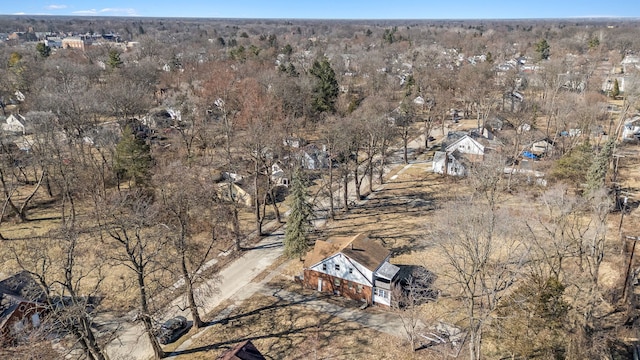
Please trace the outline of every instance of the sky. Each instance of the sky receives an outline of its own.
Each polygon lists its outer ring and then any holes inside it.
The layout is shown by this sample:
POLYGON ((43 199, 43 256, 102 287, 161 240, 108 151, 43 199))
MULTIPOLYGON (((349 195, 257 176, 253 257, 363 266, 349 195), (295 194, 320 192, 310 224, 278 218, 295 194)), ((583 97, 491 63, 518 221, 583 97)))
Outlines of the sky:
POLYGON ((509 1, 501 0, 358 0, 231 0, 113 0, 106 1, 88 0, 29 0, 13 1, 5 0, 0 7, 0 15, 55 15, 78 16, 188 17, 211 18, 266 18, 289 19, 523 19, 605 17, 623 17, 640 18, 640 0, 619 0, 614 2, 606 0, 513 0, 509 1))

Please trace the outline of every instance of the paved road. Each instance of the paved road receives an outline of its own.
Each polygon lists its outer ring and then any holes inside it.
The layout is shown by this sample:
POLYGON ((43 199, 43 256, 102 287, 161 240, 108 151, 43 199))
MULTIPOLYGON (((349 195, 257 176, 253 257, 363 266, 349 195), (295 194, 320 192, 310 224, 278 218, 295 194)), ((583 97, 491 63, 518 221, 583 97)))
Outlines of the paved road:
MULTIPOLYGON (((221 270, 218 277, 209 281, 200 287, 201 291, 215 287, 217 294, 202 297, 206 300, 200 310, 203 314, 211 311, 222 302, 228 299, 248 284, 258 275, 271 266, 282 253, 283 232, 279 232, 265 238, 249 251, 247 251, 240 257, 221 270)), ((141 324, 127 323, 116 339, 107 345, 106 351, 111 360, 147 359, 153 356, 151 346, 145 334, 143 336, 144 330, 141 324)), ((180 314, 190 319, 190 314, 186 308, 186 302, 184 297, 179 297, 172 302, 166 312, 166 319, 180 314)))
MULTIPOLYGON (((204 297, 206 300, 202 307, 202 313, 208 313, 225 300, 234 298, 242 300, 249 297, 262 288, 259 284, 251 283, 255 278, 273 264, 283 251, 282 245, 283 233, 281 232, 264 238, 252 249, 234 261, 221 271, 216 279, 210 280, 199 289, 217 288, 217 294, 204 297)), ((148 359, 153 356, 151 346, 146 336, 142 325, 137 323, 124 323, 121 328, 116 339, 107 345, 106 351, 111 360, 129 360, 148 359)), ((360 314, 333 309, 336 313, 353 318, 360 317, 365 324, 385 332, 390 331, 397 332, 397 326, 392 326, 387 330, 384 325, 388 319, 378 319, 374 317, 367 319, 360 314)), ((164 318, 180 315, 190 318, 190 314, 186 309, 186 302, 183 295, 173 301, 165 313, 164 318)), ((402 165, 402 148, 394 148, 385 172, 388 173, 399 166, 403 166, 405 171, 410 165, 402 165)), ((314 226, 321 227, 326 219, 327 199, 323 199, 316 204, 316 209, 325 214, 315 217, 314 226)), ((413 154, 424 142, 423 137, 421 136, 407 144, 413 154)), ((355 191, 351 181, 349 191, 351 200, 358 201, 355 197, 355 191)), ((368 185, 365 178, 362 185, 362 189, 367 189, 368 185)), ((339 188, 336 192, 342 194, 339 188)))

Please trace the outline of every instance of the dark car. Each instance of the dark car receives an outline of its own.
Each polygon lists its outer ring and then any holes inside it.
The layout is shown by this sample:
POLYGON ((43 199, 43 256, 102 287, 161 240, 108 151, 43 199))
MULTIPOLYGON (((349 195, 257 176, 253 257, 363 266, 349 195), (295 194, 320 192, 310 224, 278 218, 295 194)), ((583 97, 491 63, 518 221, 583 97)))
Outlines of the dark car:
POLYGON ((190 329, 192 325, 187 320, 184 316, 178 316, 165 321, 162 325, 158 330, 156 336, 158 340, 162 345, 171 343, 175 341, 190 329))

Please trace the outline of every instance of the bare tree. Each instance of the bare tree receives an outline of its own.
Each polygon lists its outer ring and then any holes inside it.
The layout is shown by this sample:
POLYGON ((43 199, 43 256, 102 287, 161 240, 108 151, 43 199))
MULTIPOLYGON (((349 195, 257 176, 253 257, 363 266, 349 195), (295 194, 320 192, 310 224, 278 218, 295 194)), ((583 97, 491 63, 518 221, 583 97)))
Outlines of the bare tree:
POLYGON ((238 120, 246 135, 242 137, 241 144, 253 162, 253 204, 255 217, 256 229, 259 236, 263 235, 263 225, 265 217, 265 209, 268 196, 272 193, 271 178, 271 171, 268 158, 274 158, 274 145, 280 141, 275 133, 277 123, 280 119, 280 110, 275 100, 266 92, 266 88, 253 79, 246 79, 241 85, 243 95, 241 103, 242 108, 238 116, 238 120), (266 180, 266 186, 261 183, 261 178, 266 180))
POLYGON ((446 265, 443 275, 451 281, 452 290, 460 293, 460 301, 465 311, 466 330, 468 334, 470 360, 481 359, 483 333, 500 302, 510 288, 517 280, 520 269, 528 258, 528 248, 516 231, 515 222, 508 210, 497 207, 502 184, 501 169, 490 163, 476 166, 475 174, 471 173, 469 178, 477 196, 458 200, 446 206, 438 223, 438 227, 432 238, 438 245, 446 265), (463 206, 466 210, 460 211, 463 206))
POLYGON ((143 323, 146 333, 152 346, 155 357, 159 359, 163 357, 164 353, 155 335, 152 309, 150 303, 154 288, 150 286, 152 276, 158 275, 165 267, 160 263, 166 243, 166 237, 158 233, 160 229, 151 222, 157 218, 157 207, 153 206, 152 197, 143 190, 118 191, 102 202, 96 210, 97 219, 101 231, 109 240, 112 247, 111 260, 120 265, 127 267, 135 277, 138 291, 138 302, 139 320, 143 323))
MULTIPOLYGON (((238 130, 237 117, 240 108, 237 89, 240 76, 230 62, 216 62, 215 64, 211 64, 205 68, 207 76, 197 91, 199 102, 206 111, 211 123, 222 135, 221 139, 214 138, 207 141, 214 144, 220 142, 223 146, 224 168, 229 174, 237 173, 237 158, 233 150, 236 142, 236 134, 238 130)), ((239 219, 239 204, 235 201, 231 201, 232 209, 232 221, 234 232, 236 250, 242 250, 239 219)), ((229 195, 232 190, 232 179, 229 175, 228 180, 229 195)), ((214 135, 215 131, 208 134, 214 135)))
POLYGON ((102 360, 107 359, 103 349, 104 344, 99 341, 95 333, 93 317, 97 307, 101 301, 100 294, 104 277, 102 270, 104 264, 98 261, 91 260, 89 244, 76 229, 62 227, 57 231, 50 232, 46 238, 36 239, 28 245, 24 243, 13 243, 11 248, 14 257, 20 268, 32 275, 38 282, 49 312, 43 326, 58 334, 58 336, 70 334, 76 339, 89 359, 102 360), (81 266, 78 262, 84 262, 81 266))
POLYGON ((402 322, 405 331, 412 350, 417 351, 416 345, 419 338, 419 331, 425 326, 424 321, 425 317, 423 305, 427 302, 436 300, 438 295, 437 291, 433 288, 433 284, 436 279, 435 274, 420 266, 403 266, 400 271, 401 279, 392 292, 393 305, 402 322))
POLYGON ((226 224, 228 217, 227 209, 221 206, 214 183, 206 174, 202 174, 199 167, 186 166, 178 161, 166 166, 155 178, 159 190, 159 205, 162 209, 158 213, 158 219, 167 230, 167 235, 178 257, 178 270, 185 285, 185 294, 195 327, 199 329, 203 324, 199 310, 197 294, 210 297, 211 289, 197 290, 196 285, 202 282, 204 267, 221 238, 228 232, 226 224))

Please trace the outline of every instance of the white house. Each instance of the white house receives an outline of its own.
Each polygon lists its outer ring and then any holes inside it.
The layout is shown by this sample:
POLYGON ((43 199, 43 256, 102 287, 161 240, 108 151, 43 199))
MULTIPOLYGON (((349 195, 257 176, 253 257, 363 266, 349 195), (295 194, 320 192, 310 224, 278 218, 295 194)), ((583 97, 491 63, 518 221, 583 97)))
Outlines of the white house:
POLYGON ((314 145, 308 145, 301 151, 300 156, 301 157, 300 162, 302 167, 308 170, 316 170, 328 168, 330 165, 330 158, 328 153, 324 149, 320 149, 314 145))
POLYGON ((26 121, 25 117, 19 114, 11 114, 6 120, 4 124, 2 124, 2 128, 3 132, 18 133, 23 135, 26 134, 26 121))
POLYGON ((274 163, 271 167, 271 178, 272 182, 276 185, 284 186, 288 187, 290 182, 284 171, 282 169, 277 163, 274 163))
POLYGON ((449 153, 438 151, 434 155, 432 169, 434 173, 450 175, 455 176, 465 176, 467 173, 467 168, 464 163, 466 162, 458 151, 454 151, 449 153))
POLYGON ((640 114, 630 119, 627 119, 624 124, 622 134, 622 141, 635 141, 640 140, 640 114))
POLYGON ((485 146, 479 142, 468 135, 465 135, 452 142, 446 146, 445 150, 448 154, 454 151, 457 151, 462 154, 468 155, 470 160, 482 160, 484 156, 485 152, 485 146))
POLYGON ((390 251, 361 233, 353 237, 342 237, 316 241, 313 251, 307 254, 304 263, 304 283, 306 287, 322 292, 328 292, 372 304, 391 305, 393 290, 397 282, 398 267, 389 263, 390 251))
POLYGON ((536 155, 537 156, 544 156, 548 154, 553 151, 554 147, 554 144, 550 141, 546 139, 542 139, 534 142, 530 145, 529 144, 530 151, 531 153, 536 155))

